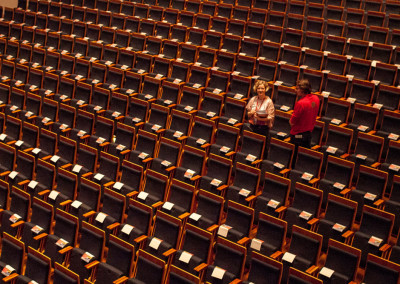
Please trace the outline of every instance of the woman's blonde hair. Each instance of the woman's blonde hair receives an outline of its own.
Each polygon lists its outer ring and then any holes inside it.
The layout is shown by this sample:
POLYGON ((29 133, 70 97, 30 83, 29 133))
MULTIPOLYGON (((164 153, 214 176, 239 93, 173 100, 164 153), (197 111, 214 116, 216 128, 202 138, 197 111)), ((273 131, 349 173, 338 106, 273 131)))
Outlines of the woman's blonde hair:
POLYGON ((269 90, 270 89, 267 82, 263 80, 256 80, 254 86, 253 85, 253 90, 256 94, 257 92, 257 90, 258 86, 263 85, 264 85, 264 86, 266 90, 265 92, 267 93, 269 90))

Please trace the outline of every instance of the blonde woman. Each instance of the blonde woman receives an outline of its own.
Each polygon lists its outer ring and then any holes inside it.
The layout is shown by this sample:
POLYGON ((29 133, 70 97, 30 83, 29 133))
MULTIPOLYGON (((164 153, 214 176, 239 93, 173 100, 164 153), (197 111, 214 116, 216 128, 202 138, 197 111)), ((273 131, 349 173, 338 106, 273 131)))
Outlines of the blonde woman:
MULTIPOLYGON (((267 140, 267 146, 269 139, 269 130, 273 125, 275 113, 275 108, 273 103, 271 99, 267 94, 270 89, 266 81, 257 80, 253 87, 253 91, 257 94, 249 100, 246 108, 251 130, 256 133, 265 136, 267 140)), ((265 155, 267 151, 264 151, 265 155)), ((268 149, 266 146, 266 150, 268 149)))

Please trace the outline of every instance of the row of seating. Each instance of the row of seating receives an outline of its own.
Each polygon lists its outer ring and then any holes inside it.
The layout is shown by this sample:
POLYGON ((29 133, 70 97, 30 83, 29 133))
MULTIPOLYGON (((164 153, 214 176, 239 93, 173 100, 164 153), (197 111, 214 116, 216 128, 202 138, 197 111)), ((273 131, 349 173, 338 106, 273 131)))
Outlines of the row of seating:
MULTIPOLYGON (((260 22, 264 24, 266 21, 266 15, 269 11, 294 15, 315 17, 348 22, 382 27, 388 24, 385 20, 385 16, 396 17, 400 9, 399 5, 395 1, 386 3, 385 7, 390 10, 381 10, 381 6, 382 2, 370 1, 363 3, 365 1, 354 1, 354 3, 369 6, 366 8, 341 6, 342 3, 307 3, 303 1, 264 1, 264 3, 257 3, 253 6, 251 1, 228 2, 224 1, 223 3, 193 1, 189 1, 157 2, 150 2, 106 1, 100 1, 89 3, 83 3, 83 1, 76 1, 72 3, 63 3, 58 2, 50 3, 46 1, 29 1, 28 6, 28 10, 35 12, 40 12, 46 14, 53 14, 58 17, 61 9, 68 9, 68 4, 70 4, 76 7, 81 7, 119 14, 133 15, 147 18, 149 10, 159 10, 157 7, 164 9, 172 8, 177 10, 203 14, 211 16, 216 16, 228 18, 233 18, 239 20, 260 22)), ((11 12, 10 9, 5 9, 6 17, 11 12)))
MULTIPOLYGON (((318 271, 317 266, 322 245, 329 249, 324 267, 334 270, 328 276, 321 270, 318 276, 321 279, 331 278, 334 272, 333 279, 355 280, 360 259, 362 267, 367 265, 364 280, 377 278, 379 274, 385 273, 385 279, 391 283, 399 277, 399 266, 372 255, 367 256, 368 252, 379 253, 367 244, 371 238, 374 246, 380 247, 390 234, 394 216, 368 206, 364 207, 361 225, 354 237, 353 246, 360 248, 362 251, 332 240, 322 243, 322 236, 296 226, 290 227, 290 246, 282 252, 287 228, 286 222, 262 213, 259 216, 255 238, 239 238, 244 234, 250 236, 250 232, 240 230, 251 230, 254 213, 234 202, 229 202, 226 220, 223 224, 210 227, 205 231, 195 226, 203 227, 208 216, 215 217, 211 211, 222 211, 223 203, 215 205, 221 200, 200 189, 196 214, 186 214, 184 218, 177 210, 186 198, 192 208, 190 200, 193 196, 185 196, 185 188, 190 191, 188 185, 173 180, 168 200, 180 202, 176 204, 169 202, 159 205, 156 214, 152 208, 143 204, 143 197, 138 196, 137 201, 130 200, 126 218, 122 216, 125 211, 125 197, 113 191, 105 188, 101 210, 84 213, 80 210, 90 210, 84 202, 94 201, 90 188, 97 188, 98 195, 101 190, 99 185, 82 178, 78 198, 74 201, 64 202, 60 204, 72 214, 77 214, 90 221, 93 226, 59 209, 54 213, 51 205, 35 197, 32 204, 32 216, 23 222, 31 205, 30 196, 25 192, 13 187, 10 210, 2 211, 2 225, 3 239, 9 239, 6 232, 14 234, 30 246, 38 248, 53 260, 67 266, 83 279, 95 280, 99 283, 108 283, 122 277, 126 280, 136 272, 136 278, 154 283, 163 283, 165 263, 171 264, 189 272, 204 277, 204 281, 212 283, 218 278, 230 281, 237 277, 242 279, 246 260, 246 255, 251 252, 251 263, 248 281, 262 280, 258 274, 262 272, 261 277, 267 277, 273 283, 280 283, 280 276, 286 281, 290 267, 298 268, 316 276, 318 271), (149 254, 139 251, 136 264, 138 266, 143 255, 162 272, 155 274, 154 267, 151 274, 140 266, 135 270, 133 264, 135 249, 144 248, 149 254), (368 272, 371 259, 380 263, 378 272, 368 272), (108 256, 104 262, 104 243, 108 246, 108 256), (257 251, 281 261, 279 263, 257 253, 257 251), (81 225, 79 248, 77 247, 78 229, 81 225), (215 246, 213 240, 217 227, 218 229, 215 246), (56 222, 53 230, 51 226, 53 217, 56 222), (89 270, 97 265, 97 270, 89 270), (227 241, 222 237, 238 242, 227 241), (243 244, 249 245, 247 251, 243 244), (346 268, 342 265, 346 259, 346 268), (227 270, 221 272, 218 267, 227 270), (175 258, 170 258, 175 252, 175 258), (214 260, 211 264, 212 254, 214 260)), ((341 233, 334 235, 335 230, 343 233, 344 225, 335 222, 349 218, 354 220, 354 204, 334 195, 330 194, 325 219, 320 220, 319 230, 332 230, 331 238, 340 237, 341 233), (345 208, 353 208, 346 217, 345 208)), ((1 260, 11 266, 10 271, 20 273, 19 259, 15 255, 23 255, 24 248, 19 248, 19 254, 9 254, 7 248, 3 247, 7 253, 2 254, 1 260)), ((312 190, 298 186, 297 203, 304 204, 312 200, 312 190)), ((43 277, 48 269, 48 262, 45 268, 35 273, 24 272, 26 277, 43 277)), ((1 182, 2 196, 7 196, 8 183, 1 182)), ((54 200, 54 193, 50 192, 46 200, 58 207, 54 200)), ((180 275, 199 283, 191 274, 179 272, 180 275)), ((307 219, 308 212, 304 210, 300 213, 302 219, 307 219)), ((395 258, 398 248, 394 247, 390 258, 395 258)), ((355 233, 351 231, 346 231, 346 239, 355 233)), ((68 273, 69 277, 80 279, 74 273, 68 273)), ((57 188, 62 186, 62 179, 58 178, 57 188)), ((68 172, 58 169, 60 177, 68 172)), ((314 279, 304 274, 305 279, 314 279)), ((37 253, 30 248, 29 253, 37 253)), ((146 189, 153 189, 149 184, 146 189)), ((171 271, 180 271, 175 269, 171 267, 171 271)), ((14 273, 11 277, 19 276, 14 273)))

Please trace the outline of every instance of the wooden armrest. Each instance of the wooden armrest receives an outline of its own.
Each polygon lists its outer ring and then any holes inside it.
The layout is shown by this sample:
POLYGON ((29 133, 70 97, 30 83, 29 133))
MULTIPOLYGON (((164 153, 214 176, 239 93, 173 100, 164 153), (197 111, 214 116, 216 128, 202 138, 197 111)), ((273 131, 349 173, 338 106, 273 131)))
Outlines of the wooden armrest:
POLYGON ((288 168, 284 169, 281 171, 280 170, 280 174, 284 175, 285 174, 291 171, 289 170, 291 169, 286 169, 288 168))
POLYGON ((309 221, 307 223, 311 226, 316 225, 314 224, 318 223, 319 219, 318 218, 314 218, 309 221))
POLYGON ((239 128, 244 124, 240 122, 233 125, 233 126, 237 128, 239 128))
POLYGON ((96 260, 94 261, 93 261, 86 265, 85 266, 86 269, 90 269, 96 266, 101 262, 97 260, 96 260))
POLYGON ((155 132, 158 134, 165 132, 165 129, 160 129, 155 132))
POLYGON ((277 260, 281 258, 283 254, 283 252, 279 251, 276 252, 270 255, 270 257, 277 260))
POLYGON ((384 252, 388 251, 391 247, 392 246, 388 244, 384 244, 383 246, 379 248, 379 251, 384 252))
POLYGON ((60 203, 61 206, 66 206, 72 203, 72 200, 67 200, 60 203))
POLYGON ((90 136, 88 133, 87 135, 81 136, 80 139, 83 140, 89 138, 90 136))
POLYGON ((210 143, 206 143, 202 145, 201 148, 208 148, 211 144, 210 143))
POLYGON ((46 237, 47 237, 48 234, 46 233, 42 233, 34 237, 34 240, 38 240, 37 241, 42 239, 46 237))
POLYGON ((154 158, 150 157, 146 159, 145 159, 141 162, 146 163, 147 163, 153 160, 153 159, 154 158))
POLYGON ((180 141, 182 141, 188 138, 188 136, 182 136, 177 139, 180 141))
POLYGON ((205 263, 201 263, 201 264, 195 267, 194 270, 197 272, 199 272, 205 269, 205 267, 206 269, 208 265, 205 263))
POLYGON ((44 190, 40 192, 37 194, 40 196, 45 196, 51 192, 50 190, 44 190))
POLYGON ((188 212, 186 212, 177 217, 180 219, 185 219, 192 214, 188 212))
POLYGON ((311 148, 313 150, 317 150, 322 147, 320 145, 316 145, 311 148))
POLYGON ((113 181, 111 181, 109 182, 105 184, 104 183, 104 187, 108 187, 114 184, 116 182, 113 181))
POLYGON ((242 282, 242 280, 238 279, 234 279, 233 281, 228 284, 238 284, 242 282))
POLYGON ((21 186, 22 186, 29 183, 31 181, 29 180, 25 180, 19 183, 17 184, 21 186))
POLYGON ((164 169, 168 172, 169 172, 176 169, 176 166, 172 166, 166 169, 164 169))
POLYGON ((340 158, 345 159, 349 157, 350 155, 347 153, 346 153, 342 155, 341 154, 340 158))
POLYGON ((137 191, 133 191, 126 194, 126 196, 130 198, 135 197, 137 195, 138 195, 139 192, 137 191))
POLYGON ((128 153, 132 150, 128 149, 127 150, 121 151, 120 154, 123 155, 129 154, 128 153))
POLYGON ((234 151, 232 151, 227 153, 224 155, 229 157, 235 154, 237 152, 234 151))
POLYGON ((1 172, 0 176, 5 176, 9 174, 10 173, 12 172, 10 171, 6 171, 2 173, 1 172))
POLYGON ((83 178, 87 178, 91 176, 92 175, 94 174, 91 172, 89 172, 82 175, 83 178))
POLYGON ((72 250, 74 248, 71 246, 67 246, 67 247, 62 249, 62 250, 59 251, 60 254, 64 254, 72 250))
POLYGON ((374 130, 372 130, 368 132, 368 134, 373 135, 377 134, 376 133, 376 131, 374 130))
POLYGON ((16 273, 12 273, 12 274, 2 279, 2 282, 10 282, 14 279, 20 275, 16 273))
POLYGON ((11 146, 17 142, 16 140, 12 140, 14 141, 10 141, 6 143, 6 144, 11 146))
POLYGON ((251 195, 249 196, 245 199, 247 202, 250 202, 256 198, 256 195, 251 195))
POLYGON ((108 228, 106 229, 113 230, 118 227, 119 227, 120 223, 117 222, 112 224, 106 227, 108 228))
POLYGON ((197 175, 195 176, 190 179, 191 181, 195 181, 199 179, 200 178, 202 177, 199 175, 197 175))
POLYGON ((310 180, 309 183, 313 185, 313 184, 317 183, 320 179, 318 178, 314 178, 310 180))
POLYGON ((244 245, 249 242, 250 238, 246 237, 244 237, 238 241, 237 242, 238 244, 243 245, 244 245))
POLYGON ((381 164, 382 163, 376 162, 372 164, 371 167, 374 168, 378 168, 381 164))
POLYGON ((71 166, 72 168, 72 164, 68 163, 69 164, 66 164, 60 167, 63 169, 65 169, 68 170, 71 166))
POLYGON ((163 205, 163 201, 160 201, 155 203, 151 206, 154 208, 158 208, 163 205))
POLYGON ((256 160, 251 163, 252 165, 256 165, 260 163, 261 161, 262 163, 262 159, 257 159, 259 160, 256 160))
POLYGON ((142 235, 142 236, 135 238, 134 241, 135 243, 139 243, 147 239, 147 236, 146 235, 142 235))
POLYGON ((384 201, 383 199, 379 199, 373 203, 374 205, 378 207, 382 205, 383 205, 384 201))
POLYGON ((126 276, 122 276, 122 277, 114 281, 113 280, 113 284, 121 284, 126 282, 129 278, 126 276))
POLYGON ((343 238, 347 239, 351 237, 352 235, 353 237, 354 232, 350 230, 347 231, 343 234, 342 235, 343 238))
POLYGON ((44 157, 43 156, 42 160, 46 161, 50 159, 52 156, 53 155, 49 155, 44 157))
POLYGON ((105 147, 111 143, 109 142, 105 142, 101 144, 100 143, 100 147, 105 147))
POLYGON ((346 195, 352 190, 350 188, 346 188, 339 193, 342 195, 346 195))
POLYGON ((216 230, 219 226, 215 224, 213 225, 208 228, 207 227, 207 231, 214 232, 212 231, 216 230))
POLYGON ((163 256, 168 257, 176 252, 177 251, 173 248, 170 249, 163 253, 163 256))
POLYGON ((287 210, 287 207, 285 206, 281 206, 274 211, 277 213, 281 213, 287 210))
POLYGON ((307 273, 311 275, 315 275, 315 274, 318 270, 319 269, 318 266, 314 265, 311 266, 311 267, 306 270, 306 274, 307 273))
POLYGON ((225 184, 226 185, 222 185, 217 188, 218 191, 221 191, 227 188, 229 186, 225 184))
POLYGON ((22 220, 21 220, 17 222, 12 224, 10 227, 15 228, 20 226, 26 222, 22 220))
POLYGON ((94 215, 95 213, 96 215, 96 211, 90 211, 88 212, 83 214, 84 219, 85 218, 88 218, 94 215))

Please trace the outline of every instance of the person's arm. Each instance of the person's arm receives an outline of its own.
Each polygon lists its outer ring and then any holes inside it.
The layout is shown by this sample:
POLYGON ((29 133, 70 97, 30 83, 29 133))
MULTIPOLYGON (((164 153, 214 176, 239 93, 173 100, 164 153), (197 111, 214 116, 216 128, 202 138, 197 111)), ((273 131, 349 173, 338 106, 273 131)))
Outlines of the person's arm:
POLYGON ((246 107, 247 113, 249 119, 253 117, 255 113, 255 110, 252 111, 253 99, 254 97, 250 99, 249 102, 246 107))
POLYGON ((301 104, 297 103, 296 102, 293 113, 289 121, 290 126, 292 126, 297 123, 299 119, 301 116, 302 111, 302 107, 301 104))

